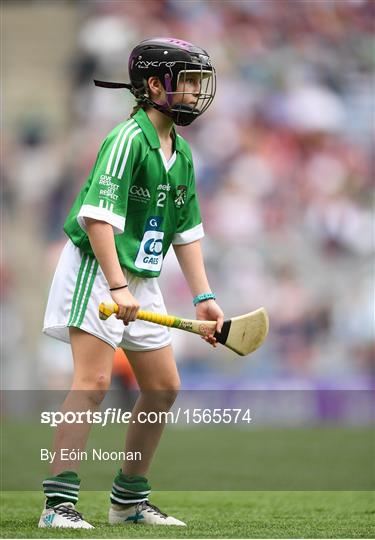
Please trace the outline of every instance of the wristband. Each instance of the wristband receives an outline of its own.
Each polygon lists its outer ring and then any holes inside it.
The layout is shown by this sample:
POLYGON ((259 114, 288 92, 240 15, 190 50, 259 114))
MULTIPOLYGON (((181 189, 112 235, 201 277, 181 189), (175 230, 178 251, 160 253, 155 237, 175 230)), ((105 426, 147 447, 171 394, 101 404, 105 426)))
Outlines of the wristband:
POLYGON ((112 291, 118 290, 128 287, 128 285, 127 284, 122 286, 110 288, 109 290, 112 291))
POLYGON ((210 292, 209 293, 205 293, 201 294, 198 295, 193 298, 193 303, 195 307, 198 303, 199 303, 212 299, 216 299, 216 295, 214 293, 210 292))

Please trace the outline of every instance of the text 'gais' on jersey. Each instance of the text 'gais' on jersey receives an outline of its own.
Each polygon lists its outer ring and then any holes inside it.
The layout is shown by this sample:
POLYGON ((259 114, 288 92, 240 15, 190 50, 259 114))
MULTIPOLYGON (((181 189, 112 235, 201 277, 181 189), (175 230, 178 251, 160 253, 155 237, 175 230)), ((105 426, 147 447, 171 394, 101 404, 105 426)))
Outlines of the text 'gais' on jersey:
POLYGON ((84 218, 88 217, 109 223, 113 226, 118 256, 121 265, 133 273, 143 277, 155 277, 159 275, 164 257, 171 244, 186 244, 199 239, 204 236, 196 190, 194 170, 191 153, 188 143, 181 137, 175 134, 175 150, 168 163, 160 148, 160 142, 156 131, 145 111, 141 109, 130 119, 119 125, 110 133, 101 146, 96 162, 72 207, 64 226, 65 231, 75 245, 79 247, 84 253, 93 254, 85 229, 85 222, 84 218))

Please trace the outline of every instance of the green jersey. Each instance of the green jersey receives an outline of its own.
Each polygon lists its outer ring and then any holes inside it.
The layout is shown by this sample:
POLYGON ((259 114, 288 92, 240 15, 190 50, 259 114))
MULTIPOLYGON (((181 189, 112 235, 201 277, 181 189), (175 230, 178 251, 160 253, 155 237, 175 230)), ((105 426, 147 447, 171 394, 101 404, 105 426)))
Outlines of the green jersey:
POLYGON ((160 148, 160 142, 156 131, 145 111, 141 109, 130 119, 116 127, 103 142, 93 168, 75 201, 63 228, 74 244, 80 248, 84 253, 93 254, 85 228, 85 218, 88 217, 110 223, 114 230, 117 253, 121 265, 133 273, 143 277, 155 277, 160 274, 163 260, 171 244, 186 244, 204 237, 196 191, 194 171, 191 152, 188 143, 174 132, 174 153, 168 162, 160 148))

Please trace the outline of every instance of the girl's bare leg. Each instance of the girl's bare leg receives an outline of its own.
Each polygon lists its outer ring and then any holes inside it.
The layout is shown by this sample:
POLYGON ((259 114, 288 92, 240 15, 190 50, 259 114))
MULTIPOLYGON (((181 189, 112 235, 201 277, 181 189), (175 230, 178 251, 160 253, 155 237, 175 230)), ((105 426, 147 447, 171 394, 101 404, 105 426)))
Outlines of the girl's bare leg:
POLYGON ((161 411, 168 411, 174 403, 180 387, 180 381, 172 348, 168 346, 158 350, 141 352, 125 351, 131 364, 140 389, 140 394, 133 409, 132 418, 136 423, 130 422, 126 437, 125 446, 126 452, 141 452, 142 460, 127 461, 123 463, 122 469, 124 474, 146 476, 164 428, 164 423, 142 423, 137 420, 138 415, 142 410, 146 413, 152 411, 157 413, 161 411))
MULTIPOLYGON (((74 363, 74 375, 71 389, 62 406, 61 412, 72 411, 76 412, 97 410, 105 395, 110 384, 114 350, 111 346, 100 339, 77 328, 72 327, 69 329, 74 363)), ((61 460, 61 448, 71 449, 77 451, 84 451, 92 423, 83 422, 70 424, 64 423, 58 425, 55 433, 53 449, 56 453, 52 468, 52 474, 56 475, 67 470, 78 471, 80 460, 61 460)))

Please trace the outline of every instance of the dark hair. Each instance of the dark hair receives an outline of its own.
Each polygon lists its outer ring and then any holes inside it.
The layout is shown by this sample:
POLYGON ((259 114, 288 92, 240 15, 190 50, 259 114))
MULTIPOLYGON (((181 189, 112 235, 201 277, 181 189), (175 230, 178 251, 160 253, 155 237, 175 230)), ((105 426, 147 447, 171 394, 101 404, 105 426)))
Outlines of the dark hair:
POLYGON ((142 103, 136 103, 136 104, 133 108, 131 113, 130 114, 130 118, 134 116, 140 109, 146 110, 148 104, 140 102, 142 103))

